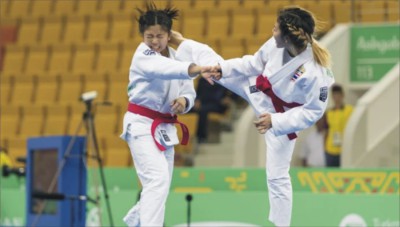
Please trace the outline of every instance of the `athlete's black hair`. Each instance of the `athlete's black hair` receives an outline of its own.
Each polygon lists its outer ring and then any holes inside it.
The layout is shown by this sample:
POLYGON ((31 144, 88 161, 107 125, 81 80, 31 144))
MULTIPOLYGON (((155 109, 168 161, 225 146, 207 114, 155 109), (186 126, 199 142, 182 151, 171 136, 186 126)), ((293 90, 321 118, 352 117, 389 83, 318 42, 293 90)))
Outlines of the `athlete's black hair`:
POLYGON ((138 19, 137 19, 139 23, 139 30, 141 34, 144 34, 144 32, 148 27, 156 25, 159 25, 168 32, 170 32, 172 28, 173 20, 177 18, 178 16, 178 10, 174 8, 169 7, 165 7, 167 8, 161 10, 157 8, 153 1, 149 1, 146 6, 146 11, 144 11, 138 8, 137 9, 140 15, 138 19))

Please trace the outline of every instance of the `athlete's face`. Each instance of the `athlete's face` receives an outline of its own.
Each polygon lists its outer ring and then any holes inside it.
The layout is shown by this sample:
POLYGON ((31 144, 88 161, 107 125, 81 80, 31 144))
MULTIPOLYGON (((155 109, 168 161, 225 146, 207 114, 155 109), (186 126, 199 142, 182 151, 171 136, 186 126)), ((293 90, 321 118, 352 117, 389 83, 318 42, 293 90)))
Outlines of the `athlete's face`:
POLYGON ((279 48, 282 48, 286 46, 283 38, 282 37, 278 22, 276 22, 274 27, 272 31, 273 32, 273 36, 276 42, 276 46, 279 48))
POLYGON ((154 26, 149 26, 144 32, 143 37, 144 43, 150 47, 153 50, 160 53, 164 50, 166 49, 170 36, 169 32, 164 29, 159 25, 152 25, 154 26))

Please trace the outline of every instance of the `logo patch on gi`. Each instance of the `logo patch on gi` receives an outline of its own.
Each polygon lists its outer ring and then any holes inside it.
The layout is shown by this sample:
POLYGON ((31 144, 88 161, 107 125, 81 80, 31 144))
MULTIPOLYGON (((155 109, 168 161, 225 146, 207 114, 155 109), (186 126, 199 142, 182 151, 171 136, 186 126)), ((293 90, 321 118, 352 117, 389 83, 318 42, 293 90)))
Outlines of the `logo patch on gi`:
POLYGON ((167 134, 165 130, 160 130, 161 134, 164 139, 165 142, 169 142, 170 140, 170 139, 167 134))
POLYGON ((324 86, 326 87, 321 87, 320 89, 320 93, 319 100, 322 100, 320 101, 325 102, 327 98, 328 94, 328 87, 324 86))
POLYGON ((249 87, 250 93, 251 94, 258 92, 260 91, 256 88, 256 85, 251 86, 249 87))
POLYGON ((155 51, 154 51, 150 49, 146 49, 143 53, 143 54, 148 55, 156 55, 155 51))
POLYGON ((301 66, 297 69, 295 73, 292 77, 291 80, 294 81, 296 80, 304 74, 305 70, 306 69, 302 66, 304 65, 301 66))

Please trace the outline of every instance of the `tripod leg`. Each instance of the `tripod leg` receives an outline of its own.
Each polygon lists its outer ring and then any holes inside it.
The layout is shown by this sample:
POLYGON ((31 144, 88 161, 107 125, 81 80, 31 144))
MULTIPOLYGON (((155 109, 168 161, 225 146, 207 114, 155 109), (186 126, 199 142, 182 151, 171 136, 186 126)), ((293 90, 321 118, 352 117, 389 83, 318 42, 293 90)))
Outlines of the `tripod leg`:
POLYGON ((99 150, 98 142, 96 136, 93 118, 93 116, 90 112, 86 117, 87 117, 87 126, 87 130, 88 138, 90 138, 93 144, 94 149, 95 153, 95 158, 98 164, 102 186, 106 203, 108 216, 109 218, 110 226, 114 226, 113 224, 113 220, 112 216, 111 207, 109 200, 108 190, 106 184, 105 176, 104 174, 103 165, 99 150))

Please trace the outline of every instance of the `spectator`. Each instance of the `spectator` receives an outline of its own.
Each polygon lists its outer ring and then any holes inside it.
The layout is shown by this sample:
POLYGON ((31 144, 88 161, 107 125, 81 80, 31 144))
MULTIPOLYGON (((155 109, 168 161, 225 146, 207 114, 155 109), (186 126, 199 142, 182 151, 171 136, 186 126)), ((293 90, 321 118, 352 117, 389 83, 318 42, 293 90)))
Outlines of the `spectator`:
POLYGON ((325 147, 325 153, 326 163, 327 167, 340 167, 340 158, 342 150, 342 141, 345 128, 348 120, 353 110, 352 106, 344 103, 344 93, 343 88, 337 84, 332 86, 332 96, 334 103, 333 108, 327 110, 326 115, 326 119, 328 126, 325 147))
POLYGON ((306 138, 303 144, 300 155, 302 159, 302 163, 303 167, 325 167, 324 148, 324 143, 326 132, 326 123, 324 118, 322 118, 316 122, 315 126, 306 138))
POLYGON ((225 113, 229 107, 231 100, 228 94, 229 91, 220 85, 218 84, 212 85, 207 82, 207 80, 200 78, 198 82, 197 90, 197 94, 193 111, 198 113, 199 117, 197 131, 197 138, 199 143, 203 143, 207 141, 208 121, 208 115, 210 112, 219 113, 225 113))
POLYGON ((11 158, 10 158, 6 149, 2 147, 0 147, 0 167, 5 166, 11 167, 13 166, 11 158))

